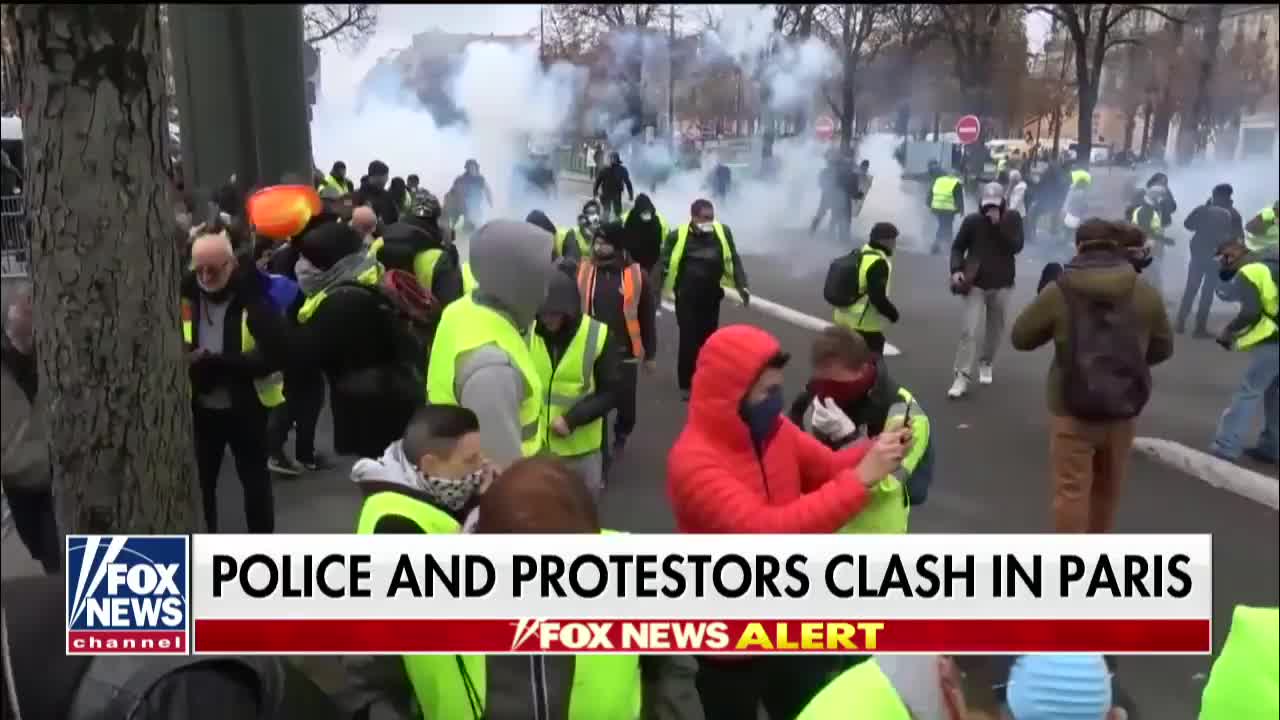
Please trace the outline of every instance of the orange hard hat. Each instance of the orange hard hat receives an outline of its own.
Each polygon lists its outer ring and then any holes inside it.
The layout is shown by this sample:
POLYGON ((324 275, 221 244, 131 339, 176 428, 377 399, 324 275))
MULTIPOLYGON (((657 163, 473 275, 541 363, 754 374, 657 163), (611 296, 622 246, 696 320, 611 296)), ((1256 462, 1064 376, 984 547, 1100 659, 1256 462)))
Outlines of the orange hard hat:
POLYGON ((321 200, 315 189, 307 185, 277 185, 264 188, 252 194, 247 201, 248 218, 256 234, 282 240, 299 234, 314 216, 322 211, 321 200))

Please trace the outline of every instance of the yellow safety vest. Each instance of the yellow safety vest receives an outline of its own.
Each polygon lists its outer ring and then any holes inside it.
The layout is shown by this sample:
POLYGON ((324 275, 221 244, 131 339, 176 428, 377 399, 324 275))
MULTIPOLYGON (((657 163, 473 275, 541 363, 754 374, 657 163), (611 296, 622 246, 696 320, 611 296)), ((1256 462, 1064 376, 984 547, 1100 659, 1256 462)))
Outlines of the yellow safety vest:
MULTIPOLYGON (((654 217, 659 221, 661 242, 664 241, 667 236, 669 231, 668 226, 663 216, 655 210, 654 217)), ((621 214, 621 222, 625 224, 632 209, 628 209, 621 214)))
POLYGON ((1255 285, 1261 301, 1261 316, 1255 324, 1235 337, 1232 348, 1238 351, 1245 351, 1267 339, 1280 330, 1277 320, 1280 309, 1280 290, 1268 266, 1259 262, 1250 262, 1241 267, 1239 274, 1243 280, 1255 285))
POLYGON ((1276 214, 1272 207, 1262 209, 1258 214, 1268 225, 1263 234, 1247 233, 1246 242, 1247 247, 1253 251, 1259 251, 1269 246, 1274 247, 1280 244, 1280 225, 1277 221, 1276 214))
POLYGON ((485 345, 495 345, 505 353, 523 377, 527 391, 518 410, 521 427, 521 448, 523 456, 530 457, 540 452, 546 432, 543 384, 524 338, 511 322, 496 311, 476 303, 472 295, 468 294, 444 308, 431 350, 427 373, 427 403, 459 405, 455 384, 458 358, 465 353, 485 345))
POLYGON ((886 297, 889 293, 892 280, 892 262, 888 255, 881 250, 867 245, 862 250, 858 271, 858 285, 861 295, 849 306, 836 308, 834 312, 834 323, 855 330, 870 332, 881 332, 882 320, 880 313, 871 303, 869 296, 866 292, 868 271, 874 263, 882 260, 886 265, 889 275, 886 285, 886 297))
MULTIPOLYGON (((576 333, 556 366, 552 367, 552 360, 544 340, 536 331, 530 333, 530 350, 533 362, 546 394, 544 427, 549 428, 551 421, 566 414, 576 403, 594 392, 594 366, 597 358, 603 353, 608 333, 606 325, 583 314, 576 333)), ((603 439, 604 419, 600 418, 576 429, 565 438, 549 430, 546 433, 548 449, 557 457, 573 457, 600 451, 603 439)))
POLYGON ((912 450, 903 460, 899 469, 868 490, 868 499, 861 511, 847 522, 838 532, 843 533, 874 534, 899 534, 907 532, 910 506, 906 488, 906 481, 915 470, 926 452, 930 438, 930 421, 908 390, 899 387, 899 401, 890 407, 885 424, 886 428, 902 425, 910 408, 910 421, 913 440, 912 450))
POLYGON ((461 532, 461 526, 454 518, 444 511, 428 503, 405 494, 387 490, 372 494, 365 499, 361 507, 356 530, 357 534, 372 534, 380 519, 387 516, 399 516, 410 520, 420 527, 425 534, 452 534, 461 532))
POLYGON ((320 188, 331 188, 343 195, 348 194, 348 188, 344 183, 330 174, 326 176, 320 188))
MULTIPOLYGON (((373 256, 366 256, 365 264, 358 268, 354 278, 355 283, 371 286, 377 285, 382 275, 382 269, 373 256)), ((327 289, 317 292, 306 299, 298 312, 297 318, 299 323, 305 323, 310 319, 328 295, 327 289)))
POLYGON ((579 250, 579 256, 584 258, 590 256, 590 245, 584 234, 577 228, 562 228, 557 230, 554 241, 554 257, 559 258, 564 257, 564 248, 567 237, 572 234, 575 242, 579 250))
POLYGON ((845 720, 851 717, 864 718, 868 720, 912 720, 912 716, 891 682, 873 658, 845 671, 827 684, 796 717, 796 720, 845 720), (851 716, 851 708, 856 708, 856 712, 851 716))
POLYGON ((1280 611, 1276 608, 1255 608, 1241 605, 1235 607, 1229 633, 1220 655, 1213 665, 1203 692, 1199 720, 1269 720, 1280 716, 1280 641, 1280 611))
MULTIPOLYGON (((262 405, 267 408, 273 408, 285 403, 285 398, 283 392, 283 375, 279 370, 262 377, 254 378, 253 383, 256 393, 262 405)), ((191 312, 186 300, 183 300, 182 327, 184 343, 191 345, 195 343, 191 312)), ((241 312, 241 353, 251 353, 256 347, 256 342, 249 330, 247 322, 247 315, 241 312)))
POLYGON ((1159 210, 1153 207, 1149 226, 1144 227, 1140 224, 1139 215, 1144 206, 1140 206, 1135 208, 1130 218, 1131 223, 1138 226, 1151 237, 1158 237, 1162 234, 1163 226, 1163 222, 1159 210))
MULTIPOLYGON (((669 293, 674 292, 676 277, 680 269, 690 228, 690 224, 684 223, 677 230, 677 238, 669 262, 664 282, 664 292, 669 293)), ((713 226, 714 233, 720 243, 722 254, 722 273, 721 286, 731 289, 736 289, 733 260, 733 256, 722 224, 714 221, 713 226)))
POLYGON ((1070 175, 1072 187, 1083 185, 1091 185, 1092 177, 1088 171, 1081 169, 1077 169, 1072 171, 1070 175))
MULTIPOLYGON (((408 677, 413 688, 418 706, 425 718, 446 718, 450 720, 483 720, 486 694, 486 665, 484 655, 414 655, 404 657, 408 677)), ((639 657, 635 655, 576 655, 569 707, 568 720, 639 720, 643 705, 643 689, 639 657)), ((617 534, 609 530, 601 530, 602 534, 617 534)))
MULTIPOLYGON (((413 272, 420 285, 429 291, 433 287, 434 274, 439 260, 443 255, 443 250, 436 248, 420 251, 413 259, 413 272)), ((367 253, 368 257, 379 261, 378 253, 384 245, 384 238, 375 238, 370 245, 367 253)))
POLYGON ((954 198, 954 191, 961 183, 960 179, 950 175, 944 175, 936 179, 932 185, 930 208, 935 211, 942 212, 957 212, 958 208, 954 198))

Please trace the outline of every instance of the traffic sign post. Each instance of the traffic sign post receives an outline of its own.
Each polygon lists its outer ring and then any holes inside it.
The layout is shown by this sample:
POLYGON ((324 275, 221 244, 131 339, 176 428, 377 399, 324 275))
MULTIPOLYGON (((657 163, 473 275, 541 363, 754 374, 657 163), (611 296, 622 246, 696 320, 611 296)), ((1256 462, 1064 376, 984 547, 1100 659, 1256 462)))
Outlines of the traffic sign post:
POLYGON ((981 127, 979 118, 974 115, 966 115, 959 119, 955 127, 955 131, 961 144, 967 145, 972 144, 978 140, 980 136, 981 127))
POLYGON ((834 120, 828 115, 821 115, 816 119, 814 128, 816 136, 822 140, 828 140, 832 138, 835 128, 834 120))

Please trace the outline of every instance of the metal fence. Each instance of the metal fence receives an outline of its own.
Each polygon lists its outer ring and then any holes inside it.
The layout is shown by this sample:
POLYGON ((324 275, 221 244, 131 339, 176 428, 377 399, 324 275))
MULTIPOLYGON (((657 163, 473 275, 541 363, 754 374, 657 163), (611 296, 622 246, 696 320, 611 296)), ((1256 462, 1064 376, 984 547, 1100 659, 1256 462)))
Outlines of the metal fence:
POLYGON ((21 195, 9 195, 0 198, 0 276, 13 277, 29 275, 30 267, 30 222, 26 212, 25 198, 21 195))

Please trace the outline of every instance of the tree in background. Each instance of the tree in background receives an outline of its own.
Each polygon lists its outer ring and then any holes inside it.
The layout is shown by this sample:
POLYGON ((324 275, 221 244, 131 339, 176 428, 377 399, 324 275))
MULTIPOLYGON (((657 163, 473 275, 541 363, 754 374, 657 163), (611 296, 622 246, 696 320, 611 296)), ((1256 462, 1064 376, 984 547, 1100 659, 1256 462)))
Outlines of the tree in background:
POLYGON ((26 163, 33 232, 32 244, 40 386, 47 393, 50 455, 62 529, 72 533, 184 533, 198 531, 189 390, 178 311, 179 260, 172 247, 173 219, 168 185, 167 118, 158 6, 153 4, 88 5, 18 4, 5 7, 14 23, 27 121, 26 163))
POLYGON ((1124 34, 1124 21, 1136 12, 1146 11, 1176 22, 1181 20, 1155 6, 1120 4, 1054 4, 1029 6, 1028 10, 1048 14, 1065 29, 1073 45, 1076 82, 1078 97, 1077 159, 1087 165, 1091 157, 1094 134, 1093 113, 1098 101, 1101 75, 1108 53, 1121 46, 1142 42, 1139 38, 1124 34))
POLYGON ((817 33, 831 46, 839 60, 841 68, 838 85, 838 99, 827 90, 826 96, 828 103, 838 118, 840 146, 843 151, 851 149, 856 113, 856 102, 859 91, 860 73, 873 62, 887 41, 888 35, 883 30, 881 21, 888 6, 875 4, 840 4, 822 6, 816 26, 817 33))
POLYGON ((884 101, 896 106, 894 126, 896 135, 905 136, 909 130, 912 110, 911 94, 919 75, 917 71, 919 61, 925 51, 940 38, 942 32, 941 17, 935 4, 896 4, 887 6, 884 16, 886 30, 889 35, 887 47, 882 51, 881 86, 885 92, 884 101))
MULTIPOLYGON (((972 4, 968 5, 937 5, 947 30, 944 34, 951 47, 954 73, 966 101, 965 112, 987 119, 993 106, 993 66, 996 56, 997 39, 1002 22, 1013 7, 997 4, 972 4)), ((983 140, 987 137, 989 129, 984 123, 983 140)))
POLYGON ((346 50, 360 50, 376 30, 378 18, 378 4, 306 4, 303 9, 304 35, 305 41, 313 46, 329 41, 346 50))

